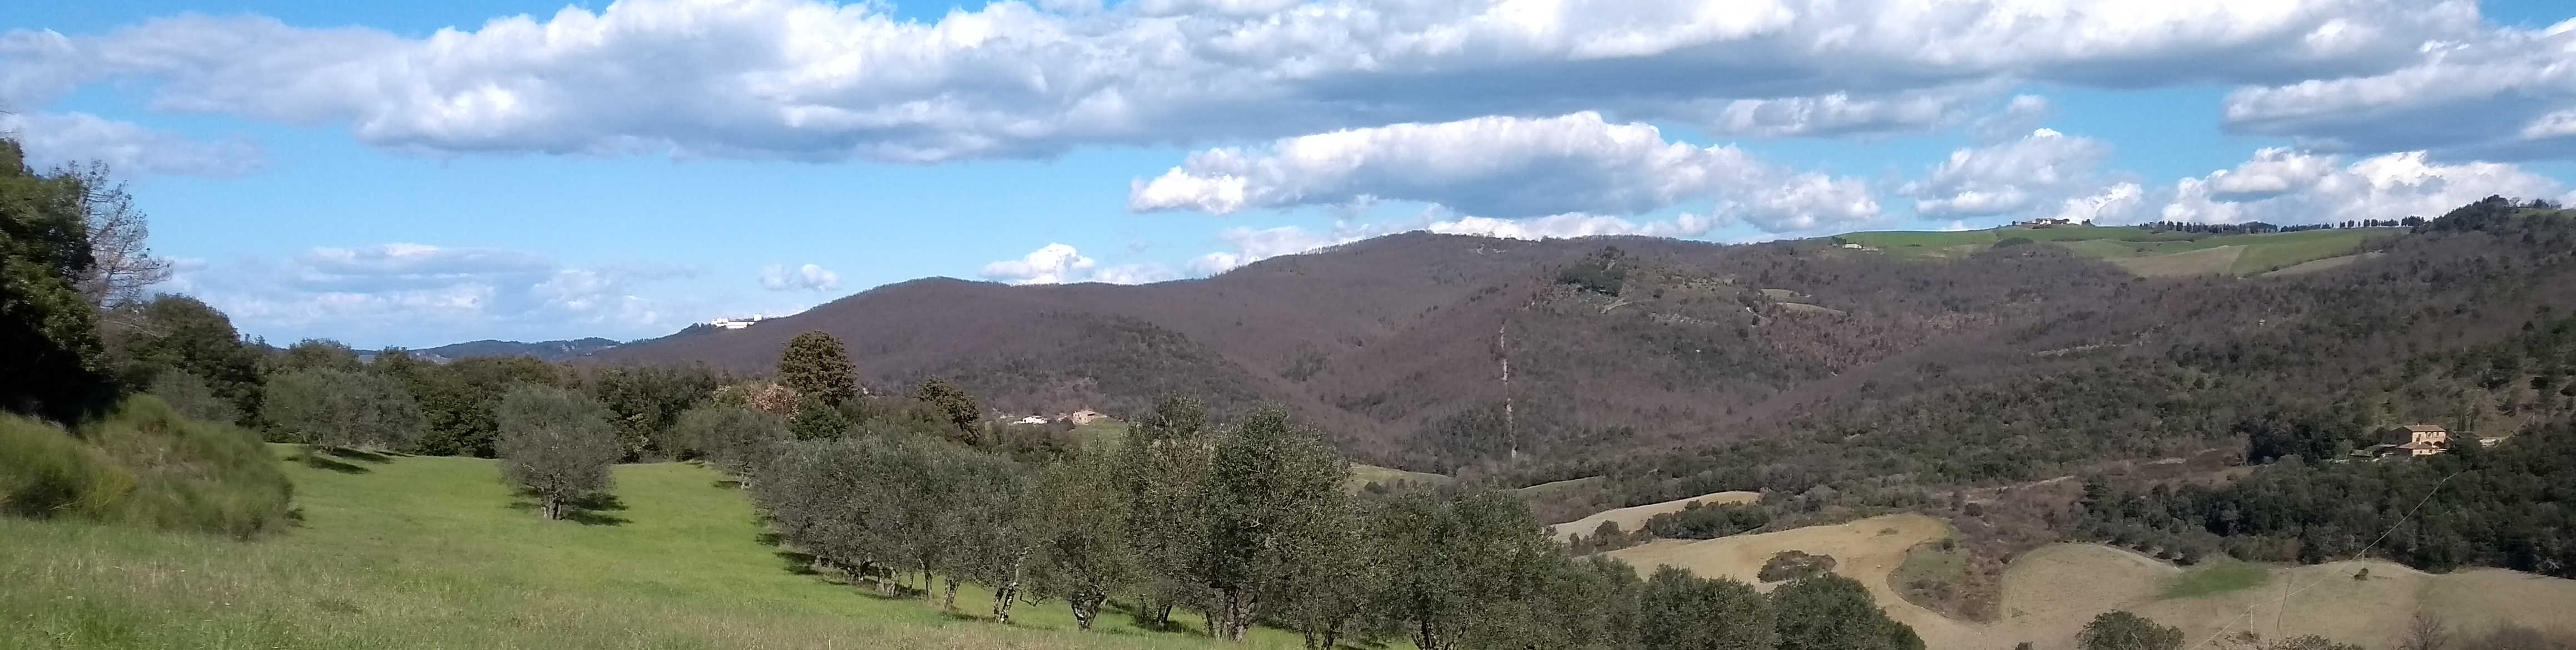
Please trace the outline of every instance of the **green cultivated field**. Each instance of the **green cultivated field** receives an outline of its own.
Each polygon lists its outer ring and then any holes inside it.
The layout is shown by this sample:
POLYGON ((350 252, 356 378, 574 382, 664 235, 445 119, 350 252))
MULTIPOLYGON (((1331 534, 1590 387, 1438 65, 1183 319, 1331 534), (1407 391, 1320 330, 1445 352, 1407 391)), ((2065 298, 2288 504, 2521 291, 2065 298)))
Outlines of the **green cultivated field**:
POLYGON ((2229 592, 2261 585, 2269 579, 2269 570, 2265 565, 2224 559, 2218 559, 2203 564, 2175 578, 2161 596, 2168 599, 2204 596, 2229 592))
MULTIPOLYGON (((350 462, 331 470, 289 464, 304 522, 280 535, 254 543, 123 526, 0 518, 0 648, 1149 648, 1235 647, 1187 633, 1158 633, 1135 628, 1124 614, 1104 613, 1096 631, 1078 632, 1061 601, 1020 606, 1010 626, 987 621, 989 591, 960 590, 961 620, 919 600, 885 598, 794 571, 798 564, 764 543, 747 498, 706 468, 668 463, 617 467, 615 491, 624 508, 604 510, 601 523, 547 522, 515 504, 491 460, 419 457, 350 462)), ((1254 648, 1301 648, 1292 633, 1260 628, 1244 645, 1254 648)))
POLYGON ((2020 227, 1950 232, 1872 232, 1841 235, 1840 240, 1873 248, 1877 253, 1906 258, 1958 258, 1985 251, 2004 239, 2017 238, 2054 243, 2080 255, 2110 261, 2143 276, 2160 276, 2211 274, 2254 275, 2353 253, 2366 239, 2402 232, 2394 229, 2329 229, 2284 233, 2210 236, 2127 227, 2068 226, 2036 229, 2020 227), (2233 247, 2237 250, 2213 250, 2233 247))

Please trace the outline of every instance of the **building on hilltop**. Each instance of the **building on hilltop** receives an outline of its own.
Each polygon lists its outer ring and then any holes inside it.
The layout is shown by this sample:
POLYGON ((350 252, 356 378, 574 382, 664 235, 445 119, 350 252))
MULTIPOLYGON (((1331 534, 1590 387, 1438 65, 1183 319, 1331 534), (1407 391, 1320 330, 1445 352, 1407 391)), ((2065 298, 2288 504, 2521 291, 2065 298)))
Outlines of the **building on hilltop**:
POLYGON ((743 329, 769 318, 758 313, 745 318, 720 317, 707 322, 704 324, 723 329, 743 329))
POLYGON ((1057 418, 1069 421, 1076 425, 1084 425, 1105 418, 1105 415, 1092 410, 1084 409, 1061 415, 1057 418))
POLYGON ((2444 427, 2436 425, 2406 425, 2389 429, 2383 433, 2381 443, 2367 449, 2375 455, 2405 455, 2411 457, 2423 457, 2447 452, 2453 443, 2452 433, 2444 427))

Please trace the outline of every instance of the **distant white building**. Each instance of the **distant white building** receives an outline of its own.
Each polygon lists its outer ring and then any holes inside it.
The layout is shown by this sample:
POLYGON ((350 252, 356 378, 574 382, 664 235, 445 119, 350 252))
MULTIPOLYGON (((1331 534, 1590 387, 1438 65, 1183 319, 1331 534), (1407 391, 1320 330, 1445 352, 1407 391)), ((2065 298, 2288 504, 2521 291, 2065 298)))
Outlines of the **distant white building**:
POLYGON ((707 322, 704 324, 725 329, 744 329, 758 322, 769 319, 765 315, 755 314, 745 318, 720 317, 707 322))
POLYGON ((1032 415, 1018 420, 1014 423, 1025 425, 1043 425, 1048 424, 1052 421, 1042 416, 1032 415))

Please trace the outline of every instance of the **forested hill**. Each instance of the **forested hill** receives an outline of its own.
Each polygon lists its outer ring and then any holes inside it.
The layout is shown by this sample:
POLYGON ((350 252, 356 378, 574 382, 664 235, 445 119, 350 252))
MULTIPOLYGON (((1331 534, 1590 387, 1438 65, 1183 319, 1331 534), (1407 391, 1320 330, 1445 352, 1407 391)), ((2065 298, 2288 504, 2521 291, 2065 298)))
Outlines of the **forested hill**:
MULTIPOLYGON (((2569 217, 2496 199, 2424 225, 2267 234, 2080 227, 1905 238, 1885 234, 1734 246, 1645 238, 1522 241, 1412 233, 1265 261, 1211 279, 1143 285, 1006 286, 936 278, 889 285, 744 330, 694 331, 606 350, 593 358, 625 363, 698 364, 765 374, 788 337, 816 329, 843 339, 867 384, 892 387, 926 376, 949 376, 1002 411, 1052 412, 1080 407, 1127 414, 1165 393, 1203 394, 1222 410, 1268 401, 1284 404, 1365 461, 1443 472, 1519 458, 1527 480, 1597 472, 1640 449, 1747 449, 1734 441, 1788 444, 1800 434, 1882 437, 1848 466, 1766 465, 1788 484, 1817 484, 1848 471, 1917 470, 1975 481, 2039 476, 2090 459, 2184 453, 2231 435, 2240 415, 2330 402, 2408 367, 2517 336, 2530 323, 2576 312, 2569 217), (1938 426, 1944 435, 1909 438, 1899 433, 1938 426), (1964 445, 1971 449, 1919 450, 1908 444, 1964 445), (2002 458, 1973 450, 2030 452, 2002 458), (1982 432, 1969 445, 1955 431, 1982 432)), ((2387 394, 2363 421, 2485 417, 2482 427, 2529 415, 2491 399, 2470 405, 2446 384, 2409 387, 2445 397, 2387 394)), ((1627 492, 1704 493, 1710 468, 1685 464, 1636 469, 1627 492)))
MULTIPOLYGON (((416 357, 439 362, 471 357, 529 357, 547 361, 563 361, 584 356, 619 345, 618 341, 596 337, 578 339, 529 342, 493 340, 489 339, 444 345, 430 348, 406 350, 416 357)), ((380 351, 365 351, 359 353, 362 358, 371 358, 380 351)))

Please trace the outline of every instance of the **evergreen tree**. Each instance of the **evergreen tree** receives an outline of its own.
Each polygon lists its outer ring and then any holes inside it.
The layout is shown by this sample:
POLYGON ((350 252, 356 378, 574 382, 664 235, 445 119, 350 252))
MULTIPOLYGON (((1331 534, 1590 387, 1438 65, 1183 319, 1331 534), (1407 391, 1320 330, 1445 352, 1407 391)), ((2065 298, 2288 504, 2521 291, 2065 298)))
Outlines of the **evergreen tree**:
POLYGON ((981 442, 981 430, 978 424, 981 420, 981 409, 972 395, 945 379, 934 377, 919 382, 914 393, 914 398, 933 407, 952 427, 948 434, 952 438, 969 445, 975 445, 981 442))
POLYGON ((2185 640, 2182 632, 2177 628, 2157 624, 2151 620, 2123 610, 2113 610, 2099 615, 2085 625, 2077 637, 2079 650, 2178 650, 2185 640))
POLYGON ((858 389, 854 371, 842 341, 817 330, 795 335, 786 345, 777 364, 777 374, 780 383, 795 391, 803 400, 823 402, 827 406, 835 407, 858 396, 858 389))

